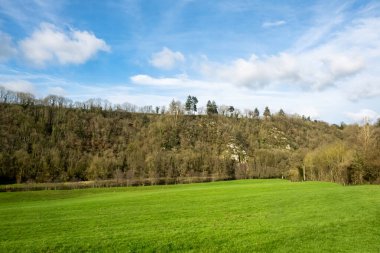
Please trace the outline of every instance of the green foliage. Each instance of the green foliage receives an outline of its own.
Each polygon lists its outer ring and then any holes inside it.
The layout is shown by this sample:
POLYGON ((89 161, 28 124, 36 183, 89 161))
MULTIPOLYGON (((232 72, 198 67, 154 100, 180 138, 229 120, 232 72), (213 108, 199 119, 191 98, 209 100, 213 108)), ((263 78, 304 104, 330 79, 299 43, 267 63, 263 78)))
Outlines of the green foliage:
POLYGON ((304 164, 306 168, 306 179, 316 180, 337 182, 346 183, 353 183, 348 179, 352 178, 351 171, 352 167, 354 151, 347 146, 343 143, 339 141, 319 148, 307 154, 304 160, 304 164))
POLYGON ((240 180, 225 182, 163 186, 74 190, 0 193, 0 252, 378 252, 380 245, 380 236, 379 231, 380 187, 371 185, 344 187, 333 183, 311 182, 293 183, 283 180, 240 180))

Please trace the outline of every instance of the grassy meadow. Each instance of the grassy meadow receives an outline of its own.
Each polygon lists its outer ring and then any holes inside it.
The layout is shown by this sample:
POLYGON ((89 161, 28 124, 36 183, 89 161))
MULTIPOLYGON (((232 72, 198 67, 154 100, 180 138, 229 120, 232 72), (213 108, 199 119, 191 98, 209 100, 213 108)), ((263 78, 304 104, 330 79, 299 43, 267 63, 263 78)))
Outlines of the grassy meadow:
POLYGON ((380 185, 342 186, 334 183, 316 182, 302 182, 294 183, 284 180, 240 180, 234 181, 178 185, 47 191, 21 192, 0 192, 0 252, 169 252, 338 252, 380 252, 380 185))

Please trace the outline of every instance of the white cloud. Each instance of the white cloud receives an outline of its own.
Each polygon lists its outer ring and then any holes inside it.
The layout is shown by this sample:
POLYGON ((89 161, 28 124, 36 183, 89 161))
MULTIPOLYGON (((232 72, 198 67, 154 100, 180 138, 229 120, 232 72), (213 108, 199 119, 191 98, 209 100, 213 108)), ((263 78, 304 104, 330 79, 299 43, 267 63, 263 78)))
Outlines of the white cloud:
POLYGON ((301 106, 303 107, 293 108, 291 109, 290 113, 293 114, 297 114, 302 116, 303 115, 307 117, 309 117, 309 116, 314 119, 316 119, 320 117, 321 115, 320 111, 314 106, 301 106))
POLYGON ((85 101, 89 99, 96 98, 106 99, 107 100, 114 104, 118 104, 129 103, 140 106, 155 105, 168 105, 173 97, 170 92, 165 91, 165 95, 155 94, 148 94, 144 91, 140 91, 138 87, 134 89, 127 84, 123 84, 113 85, 107 84, 107 86, 97 85, 75 84, 77 92, 73 95, 67 97, 75 101, 85 101))
POLYGON ((150 105, 159 106, 163 105, 167 106, 173 98, 174 97, 172 97, 168 95, 156 95, 141 93, 121 93, 123 94, 110 93, 105 96, 105 98, 115 104, 131 103, 132 104, 139 106, 146 106, 150 105))
POLYGON ((155 78, 148 75, 136 75, 131 77, 131 81, 136 84, 144 85, 159 86, 177 86, 182 84, 185 80, 186 79, 181 80, 177 78, 155 78))
POLYGON ((0 32, 0 63, 1 61, 5 61, 7 60, 16 54, 17 50, 14 47, 12 42, 12 38, 8 35, 4 33, 0 32))
POLYGON ((172 77, 162 77, 158 78, 147 75, 135 75, 130 78, 132 83, 140 85, 151 86, 156 86, 160 88, 168 88, 180 90, 186 88, 194 88, 204 90, 213 90, 224 89, 232 86, 231 84, 219 82, 206 81, 204 80, 189 79, 187 75, 179 75, 172 77))
POLYGON ((353 75, 360 71, 363 67, 363 60, 359 55, 351 54, 345 54, 338 52, 328 51, 324 49, 320 49, 315 51, 311 51, 305 54, 299 55, 294 55, 287 53, 282 53, 278 55, 260 58, 253 54, 249 59, 238 59, 227 65, 211 65, 207 64, 203 66, 203 73, 209 77, 213 76, 221 80, 230 82, 240 86, 244 86, 254 88, 261 88, 268 85, 276 85, 297 84, 303 87, 309 87, 315 90, 319 90, 335 84, 346 77, 353 75))
POLYGON ((272 22, 268 21, 263 23, 262 26, 264 28, 276 27, 285 25, 286 23, 287 22, 283 20, 280 20, 276 21, 270 21, 272 22))
POLYGON ((356 94, 360 94, 361 99, 362 98, 379 94, 380 88, 379 76, 380 70, 380 35, 377 31, 380 26, 380 18, 367 18, 353 21, 344 29, 340 32, 334 34, 331 39, 326 42, 300 52, 286 51, 280 53, 276 55, 262 56, 261 57, 254 55, 247 59, 240 58, 226 64, 221 64, 205 60, 199 69, 207 79, 217 79, 218 81, 234 83, 235 85, 248 87, 257 89, 270 85, 289 87, 289 85, 297 85, 303 89, 320 90, 334 86, 342 90, 349 88, 356 94), (362 78, 357 78, 364 75, 366 78, 364 84, 362 78))
POLYGON ((52 87, 49 87, 48 90, 48 94, 56 95, 61 96, 66 96, 67 94, 65 90, 62 87, 56 86, 52 87))
POLYGON ((96 55, 98 51, 104 51, 109 52, 110 48, 105 41, 96 37, 93 33, 86 31, 71 30, 66 32, 61 30, 52 24, 42 23, 39 28, 35 30, 31 36, 23 40, 19 43, 22 54, 29 62, 39 67, 42 67, 49 63, 56 63, 64 65, 67 64, 82 64, 84 63, 96 55))
POLYGON ((354 121, 358 123, 364 123, 368 122, 370 123, 380 118, 380 114, 372 110, 368 109, 363 109, 358 112, 354 113, 355 112, 350 112, 346 113, 347 116, 354 121))
POLYGON ((35 92, 34 85, 31 83, 27 81, 23 80, 11 80, 13 81, 1 82, 0 81, 0 86, 4 87, 6 89, 17 92, 33 93, 35 92))
POLYGON ((165 47, 161 50, 162 51, 153 54, 150 60, 150 62, 154 67, 165 70, 170 70, 174 68, 179 64, 185 62, 185 59, 184 55, 180 52, 174 52, 169 49, 165 47))
POLYGON ((374 98, 380 96, 380 76, 377 74, 380 72, 374 73, 369 72, 371 71, 367 71, 357 75, 350 79, 345 81, 344 86, 344 92, 350 100, 354 101, 358 101, 363 99, 374 98))

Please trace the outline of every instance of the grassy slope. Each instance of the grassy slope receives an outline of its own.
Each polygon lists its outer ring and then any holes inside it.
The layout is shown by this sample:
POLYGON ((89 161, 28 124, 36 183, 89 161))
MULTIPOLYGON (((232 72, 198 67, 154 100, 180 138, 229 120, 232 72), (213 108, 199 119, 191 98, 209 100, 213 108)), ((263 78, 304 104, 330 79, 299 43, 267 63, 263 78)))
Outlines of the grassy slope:
POLYGON ((182 185, 124 188, 91 189, 64 191, 49 191, 0 193, 0 252, 40 251, 44 252, 97 251, 121 252, 136 251, 219 251, 306 252, 380 252, 380 186, 360 186, 344 187, 336 184, 316 182, 296 183, 280 180, 243 180, 237 181, 182 185))

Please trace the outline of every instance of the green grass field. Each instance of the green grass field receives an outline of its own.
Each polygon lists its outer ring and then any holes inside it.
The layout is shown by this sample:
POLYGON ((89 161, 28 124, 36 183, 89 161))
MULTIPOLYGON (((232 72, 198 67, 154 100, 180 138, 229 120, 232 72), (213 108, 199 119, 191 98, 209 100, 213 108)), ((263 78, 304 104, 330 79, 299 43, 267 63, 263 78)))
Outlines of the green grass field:
POLYGON ((314 182, 294 183, 283 180, 241 180, 235 181, 180 185, 50 191, 20 192, 0 193, 0 252, 141 252, 166 252, 170 251, 213 252, 380 252, 380 186, 368 185, 347 187, 332 183, 314 182))

